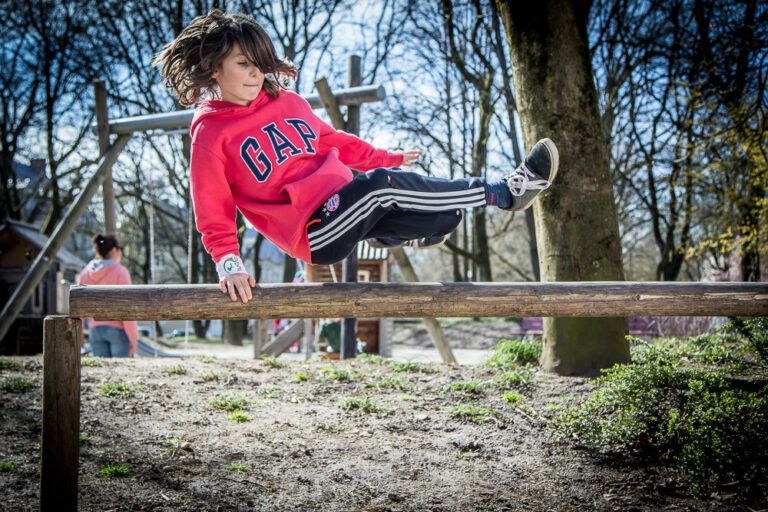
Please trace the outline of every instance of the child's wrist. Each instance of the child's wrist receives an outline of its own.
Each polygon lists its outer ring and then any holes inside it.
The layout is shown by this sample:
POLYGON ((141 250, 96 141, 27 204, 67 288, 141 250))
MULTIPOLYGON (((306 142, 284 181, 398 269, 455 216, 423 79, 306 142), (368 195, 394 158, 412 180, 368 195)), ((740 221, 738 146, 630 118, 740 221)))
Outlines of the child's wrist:
POLYGON ((216 268, 219 279, 219 281, 231 275, 241 273, 247 273, 240 257, 234 254, 229 254, 220 259, 216 264, 216 268))

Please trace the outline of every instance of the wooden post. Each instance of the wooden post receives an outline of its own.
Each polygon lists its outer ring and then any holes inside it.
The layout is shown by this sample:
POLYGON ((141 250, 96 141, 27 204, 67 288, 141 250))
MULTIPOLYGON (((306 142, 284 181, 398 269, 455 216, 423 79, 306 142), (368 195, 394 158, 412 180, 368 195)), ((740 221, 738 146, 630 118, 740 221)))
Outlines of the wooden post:
MULTIPOLYGON (((355 358, 357 347, 356 318, 343 318, 341 322, 341 340, 340 359, 355 358)), ((357 252, 355 249, 342 263, 343 282, 357 282, 358 262, 357 252)), ((348 61, 348 87, 354 87, 360 85, 362 80, 361 69, 361 60, 359 56, 351 55, 348 61)), ((347 106, 346 132, 358 135, 360 126, 360 107, 356 105, 347 106)))
POLYGON ((312 349, 314 342, 312 323, 312 319, 303 319, 304 326, 304 330, 303 345, 305 355, 305 359, 308 360, 311 358, 312 349))
MULTIPOLYGON (((435 318, 424 318, 423 320, 430 335, 444 362, 449 363, 457 363, 450 346, 445 339, 444 334, 438 322, 435 318)), ((401 271, 405 280, 409 282, 419 282, 416 273, 402 247, 397 247, 390 250, 401 271)))
POLYGON ((262 353, 262 348, 268 344, 268 320, 262 319, 254 319, 253 332, 252 336, 254 345, 254 358, 259 359, 262 353))
POLYGON ((41 512, 77 511, 80 407, 80 357, 81 319, 62 316, 48 316, 44 321, 42 424, 41 456, 40 507, 41 512))
MULTIPOLYGON (((100 156, 104 155, 109 148, 109 125, 106 88, 103 80, 93 80, 96 107, 97 129, 100 156)), ((113 181, 111 169, 106 174, 102 187, 105 224, 105 231, 108 233, 116 234, 116 211, 113 181)))

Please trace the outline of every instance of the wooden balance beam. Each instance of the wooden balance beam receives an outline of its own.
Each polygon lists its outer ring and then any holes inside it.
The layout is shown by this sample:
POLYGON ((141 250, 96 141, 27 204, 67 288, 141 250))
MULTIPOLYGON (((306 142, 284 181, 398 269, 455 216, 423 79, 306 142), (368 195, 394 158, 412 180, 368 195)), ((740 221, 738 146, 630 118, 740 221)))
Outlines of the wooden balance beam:
POLYGON ((319 318, 328 317, 542 317, 688 316, 768 316, 768 283, 606 282, 558 282, 554 283, 344 283, 262 284, 253 289, 253 299, 247 304, 233 302, 215 285, 74 286, 69 293, 70 316, 47 317, 44 324, 43 405, 40 502, 42 511, 76 511, 79 446, 81 317, 115 320, 319 318))
POLYGON ((163 320, 358 317, 595 317, 646 316, 768 316, 768 283, 612 282, 568 282, 538 283, 342 283, 262 284, 253 289, 253 298, 249 303, 233 302, 215 285, 74 286, 69 292, 70 316, 115 320, 163 320))

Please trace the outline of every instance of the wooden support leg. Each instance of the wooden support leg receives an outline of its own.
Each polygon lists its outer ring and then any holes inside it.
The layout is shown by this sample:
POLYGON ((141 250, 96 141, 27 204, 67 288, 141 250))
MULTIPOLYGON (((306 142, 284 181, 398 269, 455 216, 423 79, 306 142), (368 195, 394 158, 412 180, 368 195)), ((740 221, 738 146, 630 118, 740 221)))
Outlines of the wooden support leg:
POLYGON ((80 355, 81 319, 62 316, 49 316, 44 319, 42 426, 41 457, 40 512, 56 511, 77 512, 80 405, 80 355))

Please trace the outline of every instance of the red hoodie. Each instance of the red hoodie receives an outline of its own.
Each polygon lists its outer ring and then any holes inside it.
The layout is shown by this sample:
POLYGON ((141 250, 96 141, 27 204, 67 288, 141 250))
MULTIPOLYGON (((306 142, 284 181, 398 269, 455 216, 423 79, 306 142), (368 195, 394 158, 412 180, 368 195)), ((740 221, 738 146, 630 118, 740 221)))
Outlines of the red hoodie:
POLYGON ((204 246, 216 262, 228 254, 240 255, 236 229, 236 209, 240 210, 258 231, 291 256, 309 262, 310 254, 305 225, 312 213, 332 195, 353 179, 349 167, 364 171, 379 167, 394 167, 402 164, 402 155, 377 149, 355 136, 333 128, 315 115, 307 101, 296 93, 281 90, 277 99, 262 90, 249 106, 244 106, 224 101, 206 100, 196 108, 191 128, 192 142, 190 176, 197 228, 201 233, 204 246))
MULTIPOLYGON (((79 279, 79 284, 86 285, 122 285, 131 284, 131 279, 128 270, 122 265, 111 259, 97 259, 92 260, 82 269, 79 279)), ((114 326, 125 330, 134 351, 138 340, 137 322, 133 321, 97 321, 89 317, 89 328, 100 326, 114 326)))

